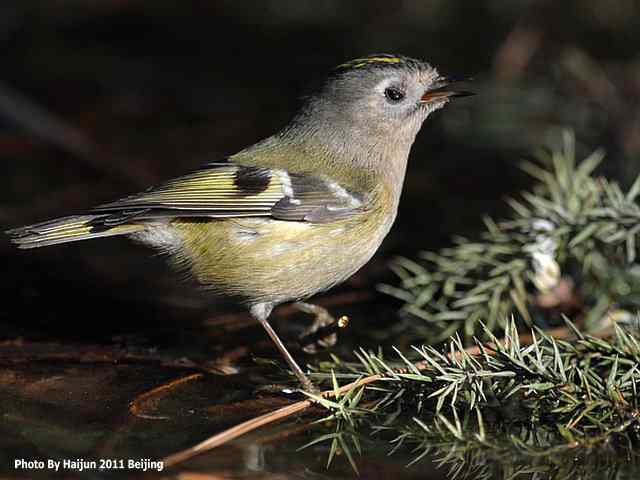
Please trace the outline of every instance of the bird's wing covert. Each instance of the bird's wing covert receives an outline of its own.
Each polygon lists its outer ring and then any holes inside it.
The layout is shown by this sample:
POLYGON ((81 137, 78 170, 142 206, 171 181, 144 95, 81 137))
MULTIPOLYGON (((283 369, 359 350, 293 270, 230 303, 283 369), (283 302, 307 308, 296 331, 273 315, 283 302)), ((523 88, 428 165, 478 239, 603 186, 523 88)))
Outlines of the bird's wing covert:
POLYGON ((104 221, 105 225, 116 225, 134 220, 164 217, 195 217, 224 218, 258 216, 266 216, 284 220, 320 223, 330 222, 365 209, 365 195, 350 191, 330 179, 255 166, 245 166, 228 163, 210 164, 195 172, 172 180, 144 192, 96 207, 92 212, 110 214, 104 221))

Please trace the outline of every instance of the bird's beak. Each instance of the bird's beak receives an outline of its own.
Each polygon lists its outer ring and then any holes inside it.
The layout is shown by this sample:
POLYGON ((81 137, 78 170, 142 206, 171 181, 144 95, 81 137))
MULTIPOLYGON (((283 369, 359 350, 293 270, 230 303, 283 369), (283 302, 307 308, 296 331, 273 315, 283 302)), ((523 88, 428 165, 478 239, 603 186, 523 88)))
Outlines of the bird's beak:
POLYGON ((450 98, 463 97, 475 95, 474 92, 452 89, 452 84, 471 80, 471 78, 463 78, 443 77, 434 83, 422 96, 419 103, 428 103, 450 98))

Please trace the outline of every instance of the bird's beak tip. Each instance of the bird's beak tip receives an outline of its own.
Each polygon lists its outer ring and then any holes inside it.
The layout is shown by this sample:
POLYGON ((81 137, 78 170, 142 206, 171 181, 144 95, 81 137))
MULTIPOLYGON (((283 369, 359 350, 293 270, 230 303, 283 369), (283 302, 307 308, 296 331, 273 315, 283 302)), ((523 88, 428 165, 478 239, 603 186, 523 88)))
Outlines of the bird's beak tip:
POLYGON ((431 102, 445 99, 466 97, 475 95, 475 93, 470 91, 447 90, 441 89, 431 90, 424 93, 421 98, 421 103, 427 103, 431 102))
POLYGON ((472 96, 476 95, 476 93, 475 92, 467 91, 451 91, 449 97, 454 97, 458 98, 472 96))
POLYGON ((470 91, 450 89, 451 85, 457 83, 471 81, 473 77, 455 76, 445 76, 441 80, 435 88, 428 90, 421 96, 421 103, 426 103, 434 101, 452 98, 458 98, 472 96, 476 94, 470 91))

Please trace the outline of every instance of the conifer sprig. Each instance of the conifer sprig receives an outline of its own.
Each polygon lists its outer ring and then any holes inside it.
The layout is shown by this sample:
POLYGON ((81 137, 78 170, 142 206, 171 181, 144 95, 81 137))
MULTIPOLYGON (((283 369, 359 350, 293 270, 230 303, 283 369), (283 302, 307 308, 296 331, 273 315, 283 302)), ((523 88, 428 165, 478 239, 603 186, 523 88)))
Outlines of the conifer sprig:
POLYGON ((530 192, 523 193, 520 199, 508 200, 513 212, 512 217, 500 222, 485 218, 485 230, 477 241, 456 237, 453 246, 436 252, 422 252, 417 260, 399 258, 391 265, 400 280, 399 286, 381 285, 380 290, 403 300, 403 313, 425 321, 418 329, 419 338, 433 344, 461 331, 467 340, 483 331, 478 328, 482 321, 490 331, 504 327, 512 312, 521 323, 532 325, 548 322, 548 305, 540 301, 541 296, 550 295, 563 286, 571 288, 574 300, 584 312, 584 326, 590 328, 614 307, 633 314, 640 304, 640 267, 635 263, 640 231, 640 207, 636 201, 640 192, 640 176, 625 193, 617 183, 593 175, 594 170, 603 158, 602 152, 597 151, 576 164, 573 135, 566 133, 562 150, 540 155, 537 162, 527 162, 522 166, 537 182, 530 192))

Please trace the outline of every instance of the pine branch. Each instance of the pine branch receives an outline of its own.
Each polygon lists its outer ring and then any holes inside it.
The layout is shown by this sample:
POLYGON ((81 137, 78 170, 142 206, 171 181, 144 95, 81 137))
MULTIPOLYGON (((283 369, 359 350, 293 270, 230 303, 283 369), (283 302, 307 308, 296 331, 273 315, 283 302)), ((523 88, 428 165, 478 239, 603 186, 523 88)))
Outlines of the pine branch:
POLYGON ((574 301, 579 298, 582 310, 586 311, 585 326, 589 329, 615 305, 626 312, 633 311, 640 306, 640 269, 635 267, 636 246, 640 232, 640 207, 636 201, 640 191, 640 176, 626 193, 614 182, 593 176, 593 172, 604 156, 599 150, 576 165, 573 136, 567 133, 564 137, 564 148, 523 167, 537 182, 530 192, 523 193, 520 200, 511 199, 509 203, 513 210, 512 218, 499 222, 485 218, 485 230, 477 241, 460 238, 454 239, 454 246, 435 252, 423 252, 417 260, 398 258, 391 267, 400 280, 399 286, 381 285, 380 290, 404 301, 403 312, 424 322, 418 330, 417 337, 433 344, 444 340, 456 332, 462 332, 467 342, 475 335, 485 335, 479 324, 483 321, 490 331, 505 327, 507 320, 513 312, 521 324, 534 325, 546 322, 550 298, 564 286, 571 286, 574 301))
MULTIPOLYGON (((195 456, 221 446, 245 434, 262 427, 282 420, 302 412, 315 404, 320 404, 331 410, 332 403, 325 403, 323 399, 328 399, 352 392, 386 378, 382 373, 368 374, 359 373, 345 375, 356 379, 345 385, 339 386, 333 385, 333 388, 323 391, 319 396, 309 395, 309 399, 293 403, 244 422, 217 434, 187 449, 171 454, 163 459, 164 465, 168 467, 185 461, 195 456)), ((403 364, 389 371, 397 374, 402 374, 406 375, 413 371, 430 368, 431 364, 426 360, 407 365, 403 364)), ((477 345, 458 351, 452 351, 446 355, 478 355, 482 349, 477 345)), ((546 333, 553 338, 565 338, 573 335, 572 330, 561 328, 546 333)), ((337 378, 346 376, 341 374, 316 372, 314 378, 337 378)), ((533 336, 523 335, 519 341, 523 344, 527 344, 533 340, 533 336)), ((336 366, 344 366, 348 368, 357 369, 342 362, 335 356, 336 366)), ((492 350, 487 350, 487 355, 491 354, 492 350)), ((356 408, 358 404, 353 404, 351 408, 356 408)))
POLYGON ((379 372, 380 382, 369 386, 359 396, 360 403, 350 403, 351 413, 330 403, 323 403, 337 421, 333 434, 321 438, 334 441, 337 436, 372 431, 388 435, 394 452, 404 446, 417 451, 415 463, 427 455, 443 455, 443 461, 459 472, 469 472, 468 456, 486 460, 505 456, 522 462, 526 459, 590 454, 600 463, 614 452, 620 453, 639 440, 640 414, 638 403, 640 340, 636 333, 616 324, 614 337, 609 340, 581 333, 567 320, 568 330, 577 336, 574 342, 567 342, 540 330, 532 331, 530 344, 517 334, 515 321, 510 321, 501 341, 487 331, 491 343, 483 344, 476 340, 476 355, 464 348, 460 337, 453 337, 441 351, 430 346, 413 347, 421 359, 416 365, 398 351, 398 360, 392 362, 373 352, 359 351, 360 364, 338 361, 324 367, 326 378, 347 378, 373 371, 379 372), (338 420, 350 417, 349 424, 338 420))

